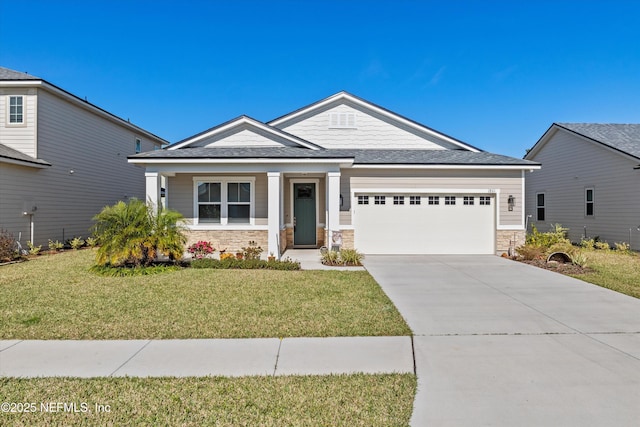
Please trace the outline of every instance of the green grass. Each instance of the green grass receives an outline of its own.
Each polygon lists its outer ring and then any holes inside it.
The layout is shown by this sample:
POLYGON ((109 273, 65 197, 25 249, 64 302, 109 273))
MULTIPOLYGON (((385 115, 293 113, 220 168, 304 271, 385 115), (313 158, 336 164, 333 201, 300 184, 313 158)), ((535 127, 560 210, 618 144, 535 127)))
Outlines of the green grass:
POLYGON ((94 260, 95 250, 84 250, 40 257, 28 262, 0 267, 0 339, 142 339, 325 336, 364 336, 409 335, 411 331, 391 302, 368 273, 343 271, 283 271, 190 269, 140 277, 103 277, 88 271, 94 260))
POLYGON ((416 387, 416 376, 408 374, 387 375, 351 375, 280 377, 206 378, 113 378, 81 379, 59 378, 15 379, 0 378, 0 394, 5 402, 35 403, 38 410, 33 413, 4 413, 0 415, 3 424, 19 426, 41 425, 45 426, 70 425, 123 425, 242 426, 408 426, 416 387), (87 413, 40 412, 42 402, 76 403, 79 410, 86 403, 87 413), (96 413, 96 404, 110 407, 110 412, 96 413))
POLYGON ((587 266, 593 271, 586 274, 574 275, 572 276, 582 280, 632 296, 636 298, 640 298, 640 256, 636 253, 627 254, 614 251, 590 250, 580 250, 587 258, 587 266))

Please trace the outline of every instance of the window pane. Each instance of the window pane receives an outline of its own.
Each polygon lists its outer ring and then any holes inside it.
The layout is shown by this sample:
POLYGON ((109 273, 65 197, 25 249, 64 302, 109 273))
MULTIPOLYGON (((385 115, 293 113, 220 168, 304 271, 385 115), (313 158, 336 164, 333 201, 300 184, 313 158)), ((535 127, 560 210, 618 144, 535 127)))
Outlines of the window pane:
POLYGON ((586 215, 590 216, 594 215, 594 204, 592 203, 587 203, 586 208, 586 215))
POLYGON ((544 194, 538 194, 537 197, 537 206, 543 206, 545 205, 544 198, 544 194))
POLYGON ((593 190, 586 190, 586 199, 588 202, 592 202, 593 200, 593 190))
POLYGON ((240 183, 239 186, 239 201, 244 202, 250 202, 250 183, 240 183))
POLYGON ((221 183, 200 183, 198 186, 198 202, 202 203, 211 202, 216 203, 220 203, 221 199, 221 192, 220 194, 221 187, 221 183))
POLYGON ((228 202, 238 202, 239 200, 239 188, 238 190, 239 184, 237 183, 228 183, 228 202))
POLYGON ((199 205, 198 209, 199 223, 220 223, 220 205, 199 205))
POLYGON ((228 207, 228 223, 249 223, 250 205, 233 205, 229 204, 228 207))
POLYGON ((537 220, 540 221, 544 221, 545 219, 545 209, 543 208, 538 208, 537 211, 537 220))

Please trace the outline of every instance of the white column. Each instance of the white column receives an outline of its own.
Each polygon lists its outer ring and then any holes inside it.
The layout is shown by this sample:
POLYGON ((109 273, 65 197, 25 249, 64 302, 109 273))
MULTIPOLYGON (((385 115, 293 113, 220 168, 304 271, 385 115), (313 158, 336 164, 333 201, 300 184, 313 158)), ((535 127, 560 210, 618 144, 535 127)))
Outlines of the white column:
POLYGON ((158 207, 161 200, 161 175, 157 172, 145 172, 146 186, 146 202, 150 204, 155 213, 157 211, 158 207))
POLYGON ((326 225, 328 232, 326 237, 330 240, 324 244, 328 247, 331 247, 332 232, 340 230, 339 218, 340 212, 340 172, 327 172, 327 223, 326 225))
POLYGON ((276 258, 280 258, 279 248, 281 212, 281 172, 267 172, 268 182, 268 250, 269 256, 272 252, 276 258))

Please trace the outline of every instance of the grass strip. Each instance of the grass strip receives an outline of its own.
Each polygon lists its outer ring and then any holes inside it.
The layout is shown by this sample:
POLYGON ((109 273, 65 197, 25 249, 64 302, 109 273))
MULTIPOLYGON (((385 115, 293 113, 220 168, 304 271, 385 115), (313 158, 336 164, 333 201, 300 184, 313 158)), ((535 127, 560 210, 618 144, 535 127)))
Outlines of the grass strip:
POLYGON ((195 378, 101 378, 95 379, 49 378, 26 379, 0 378, 0 394, 5 402, 22 403, 22 411, 2 413, 3 423, 16 426, 123 425, 243 426, 408 426, 416 389, 416 377, 410 374, 358 375, 223 378, 219 377, 195 378), (45 408, 55 408, 56 412, 46 412, 45 408), (34 411, 24 412, 26 404, 34 411), (60 403, 67 404, 68 413, 60 403))

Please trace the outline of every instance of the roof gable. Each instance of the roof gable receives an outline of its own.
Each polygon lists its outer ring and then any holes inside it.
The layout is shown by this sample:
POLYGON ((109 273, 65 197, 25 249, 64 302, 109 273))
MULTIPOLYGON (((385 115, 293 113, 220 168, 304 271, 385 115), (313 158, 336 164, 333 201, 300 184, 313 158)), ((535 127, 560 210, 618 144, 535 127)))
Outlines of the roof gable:
POLYGON ((311 149, 316 150, 321 148, 316 145, 276 128, 274 128, 247 116, 241 116, 237 118, 207 130, 167 147, 168 150, 198 147, 214 148, 245 147, 294 147, 311 149))
POLYGON ((446 149, 466 150, 477 152, 482 150, 439 132, 343 91, 325 99, 268 122, 269 125, 313 141, 326 148, 373 148, 446 149), (341 118, 334 118, 342 114, 344 119, 341 123, 341 118))
POLYGON ((621 155, 632 157, 636 159, 640 159, 640 124, 607 124, 585 123, 553 123, 552 125, 525 156, 524 159, 533 159, 553 136, 559 131, 569 132, 580 137, 586 141, 603 146, 621 155))

